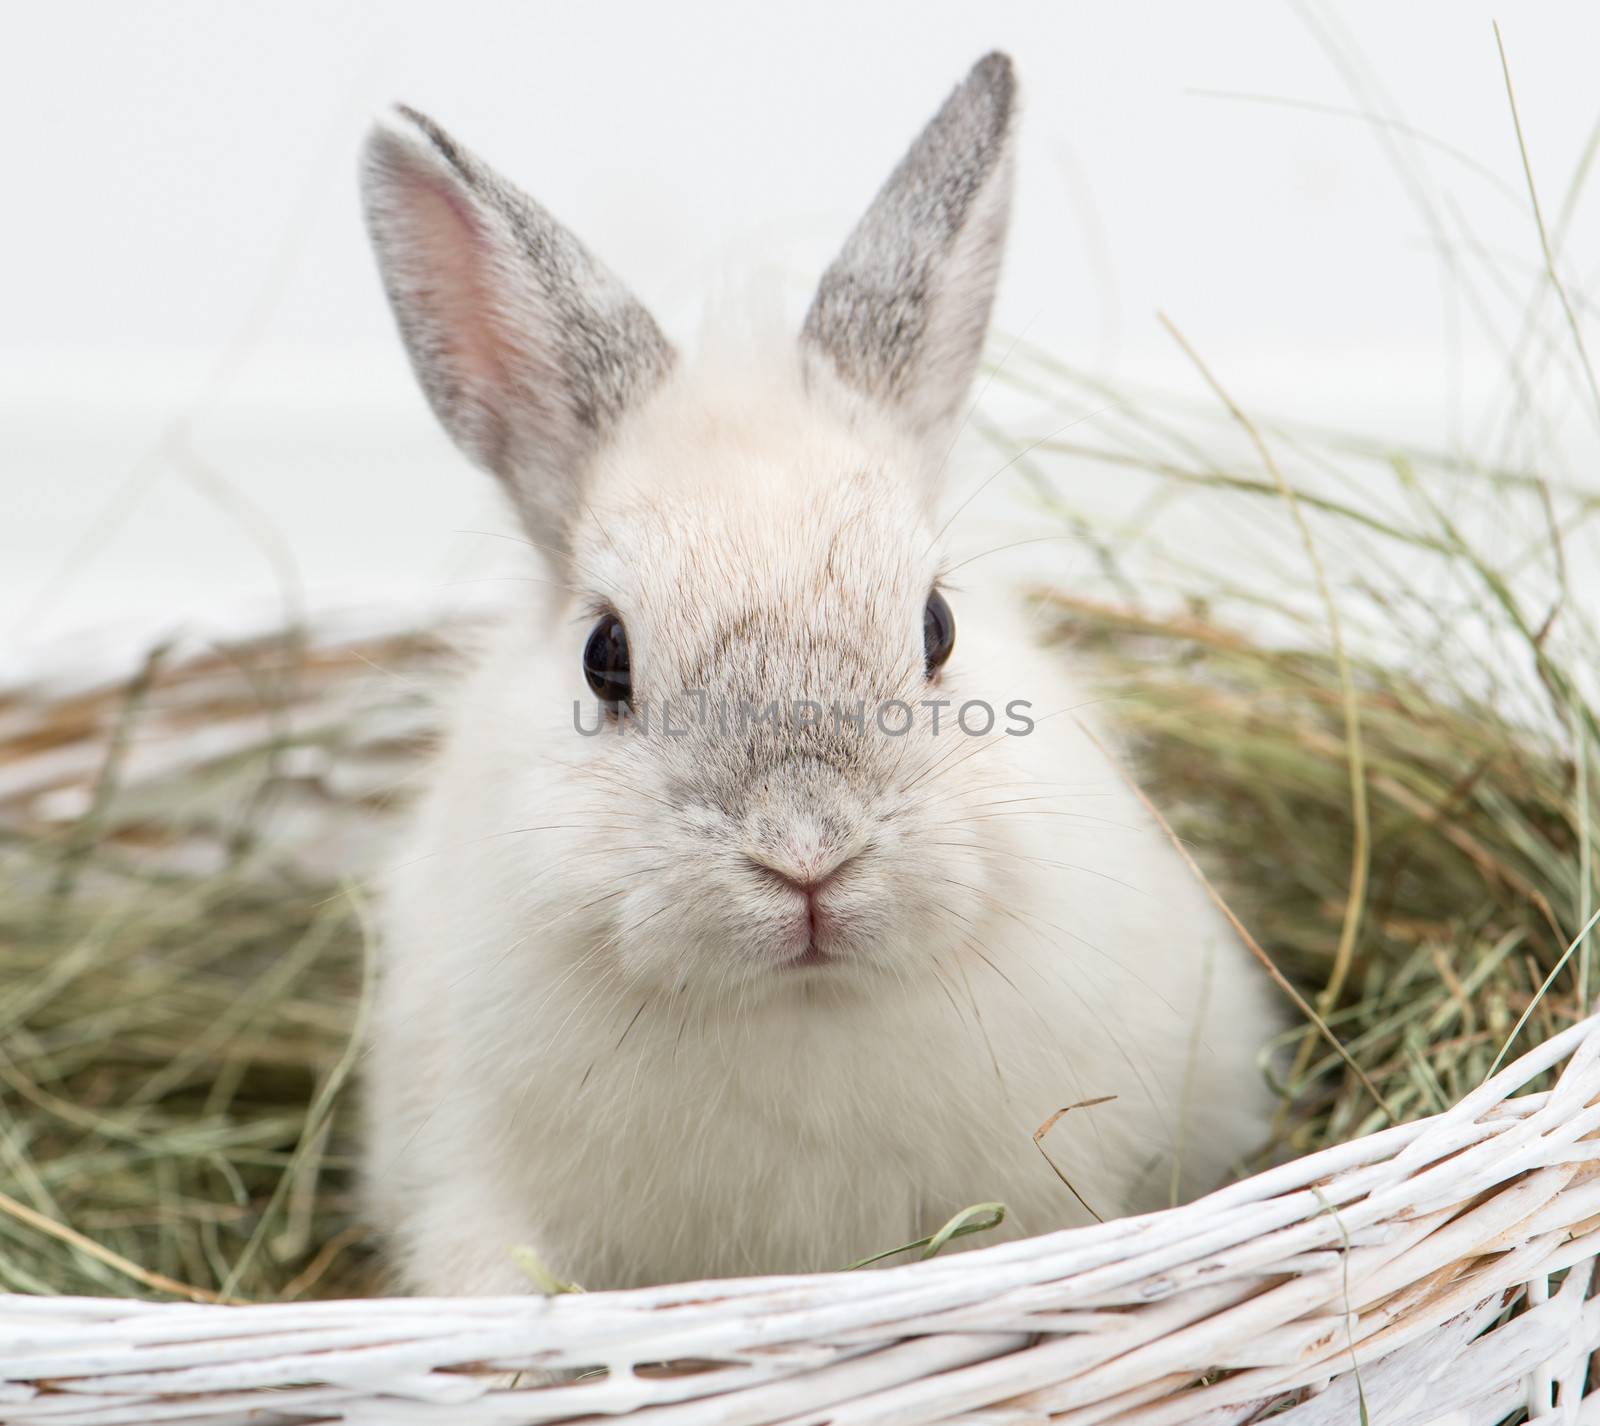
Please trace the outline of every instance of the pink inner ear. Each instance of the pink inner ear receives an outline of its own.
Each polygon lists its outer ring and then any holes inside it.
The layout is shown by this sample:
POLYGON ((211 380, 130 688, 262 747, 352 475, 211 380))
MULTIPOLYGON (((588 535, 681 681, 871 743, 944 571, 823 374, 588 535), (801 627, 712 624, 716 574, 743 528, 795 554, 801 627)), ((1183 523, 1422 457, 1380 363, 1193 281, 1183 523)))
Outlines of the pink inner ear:
POLYGON ((430 335, 458 384, 458 397, 476 408, 477 418, 491 428, 501 426, 509 374, 508 351, 496 317, 498 305, 493 284, 491 247, 469 205, 448 186, 427 175, 414 177, 408 217, 413 247, 408 264, 420 308, 431 313, 434 330, 430 335))

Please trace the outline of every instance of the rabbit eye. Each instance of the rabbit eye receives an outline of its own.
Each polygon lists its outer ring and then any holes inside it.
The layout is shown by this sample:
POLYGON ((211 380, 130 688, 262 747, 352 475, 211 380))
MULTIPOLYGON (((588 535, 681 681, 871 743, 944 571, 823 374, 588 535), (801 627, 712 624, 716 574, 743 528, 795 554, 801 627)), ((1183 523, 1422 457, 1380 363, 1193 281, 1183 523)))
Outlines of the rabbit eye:
POLYGON ((946 600, 938 590, 933 590, 929 595, 924 614, 925 663, 927 676, 931 679, 948 659, 954 647, 955 627, 953 614, 946 600))
POLYGON ((599 700, 606 704, 617 705, 631 702, 631 675, 627 635, 622 621, 614 615, 605 615, 593 628, 586 643, 583 655, 583 668, 588 685, 599 700))

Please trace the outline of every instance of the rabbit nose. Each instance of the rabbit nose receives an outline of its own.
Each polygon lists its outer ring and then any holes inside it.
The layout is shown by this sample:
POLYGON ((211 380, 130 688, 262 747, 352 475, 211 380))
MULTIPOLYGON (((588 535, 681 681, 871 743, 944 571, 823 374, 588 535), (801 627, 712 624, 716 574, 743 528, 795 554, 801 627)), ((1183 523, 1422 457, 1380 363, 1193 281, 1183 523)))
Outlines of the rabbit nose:
POLYGON ((746 852, 747 862, 763 876, 804 894, 810 899, 838 877, 856 856, 852 854, 814 854, 802 857, 784 858, 765 853, 746 852))

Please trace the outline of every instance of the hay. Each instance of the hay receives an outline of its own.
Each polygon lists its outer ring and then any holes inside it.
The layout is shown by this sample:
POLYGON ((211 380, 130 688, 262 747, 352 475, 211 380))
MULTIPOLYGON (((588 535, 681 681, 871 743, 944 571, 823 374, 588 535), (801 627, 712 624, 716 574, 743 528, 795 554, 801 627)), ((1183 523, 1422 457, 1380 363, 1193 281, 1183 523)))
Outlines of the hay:
MULTIPOLYGON (((1227 431, 1196 441, 1193 417, 1148 399, 1119 407, 1096 445, 1043 442, 1042 456, 1070 456, 1078 473, 1098 462, 1132 482, 1133 519, 1094 517, 1063 502, 1060 471, 1031 470, 1040 498, 1092 552, 1099 584, 1123 598, 1045 589, 1063 638, 1094 659, 1138 759, 1143 784, 1224 888, 1231 907, 1323 1014, 1349 1055, 1334 1054, 1308 1025, 1296 1026, 1272 1156, 1304 1153, 1452 1106, 1507 1059, 1581 1019, 1600 987, 1591 935, 1600 898, 1595 841, 1600 819, 1595 671, 1600 668, 1590 521, 1600 497, 1523 470, 1470 464, 1438 453, 1290 429, 1265 435, 1214 385, 1247 437, 1242 456, 1224 453, 1227 431), (1205 493, 1208 523, 1248 532, 1208 566, 1161 542, 1159 510, 1180 491, 1205 493), (1239 578, 1240 548, 1255 551, 1256 579, 1239 578), (1294 478, 1285 475, 1272 446, 1287 451, 1294 478)), ((1077 386, 1086 402, 1105 393, 1040 352, 1023 352, 1017 365, 1043 389, 1077 386)))
POLYGON ((298 638, 266 638, 185 659, 179 649, 158 650, 135 679, 86 690, 21 689, 0 705, 0 1157, 0 1284, 26 1292, 143 1294, 153 1272, 201 1291, 258 1300, 365 1291, 372 1285, 351 1198, 350 1044, 364 977, 361 901, 326 868, 371 863, 372 846, 424 744, 424 699, 407 678, 427 672, 439 655, 432 641, 402 636, 305 649, 298 638), (121 1261, 114 1264, 43 1228, 40 1221, 72 1227, 121 1261))
MULTIPOLYGON (((1158 403, 1117 401, 1092 431, 1028 447, 995 436, 1068 549, 1039 594, 1048 624, 1101 668, 1147 787, 1269 953, 1311 998, 1375 1087, 1384 1107, 1321 1038, 1299 1027, 1273 1058, 1285 1105, 1269 1156, 1299 1153, 1449 1107, 1505 1055, 1574 1023, 1600 977, 1582 930, 1595 913, 1596 702, 1582 671, 1597 667, 1595 631, 1566 571, 1596 500, 1513 468, 1474 469, 1437 455, 1298 432, 1252 432, 1285 466, 1261 469, 1258 449, 1158 403), (1234 544, 1207 561, 1167 520, 1196 496, 1234 544), (1070 498, 1096 466, 1117 472, 1116 508, 1079 509, 1070 498), (1340 643, 1330 642, 1327 597, 1343 615, 1340 643)), ((136 676, 91 688, 23 687, 0 703, 0 1290, 270 1300, 374 1291, 375 1261, 352 1200, 353 1037, 369 944, 363 890, 432 733, 428 686, 444 661, 443 643, 425 634, 308 638, 303 631, 210 650, 156 649, 136 676)), ((1021 346, 1002 374, 1012 385, 1090 405, 1107 399, 1085 379, 1021 346)))

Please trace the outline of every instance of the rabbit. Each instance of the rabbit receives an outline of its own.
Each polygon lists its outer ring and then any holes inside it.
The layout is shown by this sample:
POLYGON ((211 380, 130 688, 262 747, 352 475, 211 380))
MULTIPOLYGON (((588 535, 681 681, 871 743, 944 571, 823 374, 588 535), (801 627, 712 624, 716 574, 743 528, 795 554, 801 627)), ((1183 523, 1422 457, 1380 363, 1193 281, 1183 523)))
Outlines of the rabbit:
POLYGON ((1093 679, 1040 637, 1008 591, 952 577, 940 510, 959 493, 945 477, 986 334, 1008 221, 1017 86, 1007 56, 980 60, 910 147, 824 274, 799 332, 737 362, 684 359, 627 290, 555 219, 421 114, 401 108, 370 133, 362 173, 366 220, 398 328, 430 405, 464 454, 499 480, 543 569, 472 651, 435 765, 385 890, 362 1154, 366 1202, 401 1288, 429 1295, 528 1293, 527 1252, 556 1279, 592 1289, 839 1268, 926 1237, 972 1204, 1002 1202, 1005 1220, 969 1247, 1153 1209, 1222 1181, 1262 1140, 1272 1101, 1257 1059, 1276 1022, 1267 982, 1124 778, 1092 718, 1093 679))

